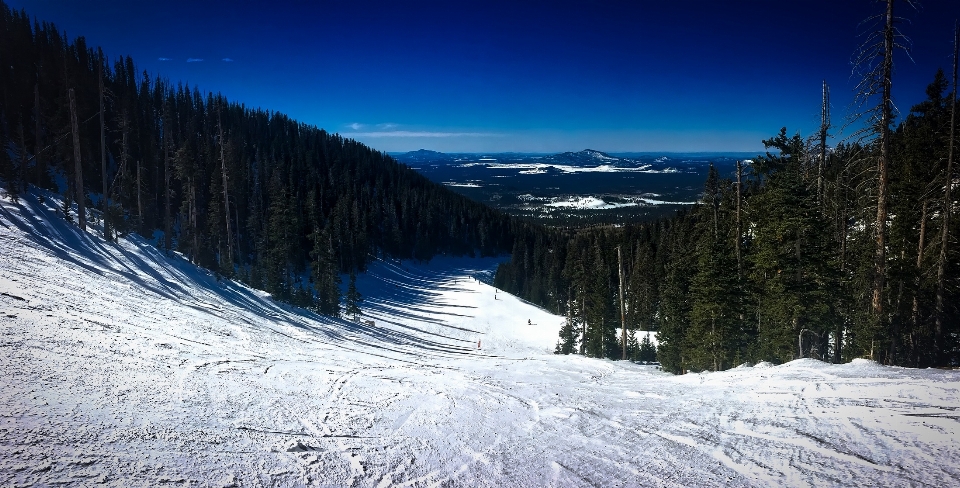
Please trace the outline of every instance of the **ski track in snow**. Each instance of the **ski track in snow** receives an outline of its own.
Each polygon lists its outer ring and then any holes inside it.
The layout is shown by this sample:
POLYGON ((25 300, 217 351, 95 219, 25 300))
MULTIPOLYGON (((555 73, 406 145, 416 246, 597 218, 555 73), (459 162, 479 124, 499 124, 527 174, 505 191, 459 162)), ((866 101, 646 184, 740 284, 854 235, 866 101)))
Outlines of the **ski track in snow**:
POLYGON ((960 486, 959 372, 882 367, 865 360, 839 366, 804 359, 774 367, 744 367, 720 373, 667 375, 650 366, 550 354, 563 320, 476 280, 498 260, 437 258, 428 265, 378 261, 358 279, 367 325, 323 317, 272 301, 265 293, 217 278, 174 255, 168 257, 135 235, 114 245, 100 240, 96 227, 84 234, 58 216, 50 194, 42 205, 33 194, 16 203, 0 199, 0 485, 213 486, 677 486, 960 486))

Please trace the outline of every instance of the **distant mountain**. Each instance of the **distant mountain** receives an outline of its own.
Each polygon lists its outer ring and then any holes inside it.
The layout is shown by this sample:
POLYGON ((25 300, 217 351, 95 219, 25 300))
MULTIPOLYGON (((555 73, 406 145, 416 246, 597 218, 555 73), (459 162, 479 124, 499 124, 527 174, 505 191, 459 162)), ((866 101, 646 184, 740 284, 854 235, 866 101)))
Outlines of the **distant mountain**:
POLYGON ((393 157, 399 161, 404 162, 427 162, 450 158, 447 154, 441 152, 423 149, 418 149, 420 150, 406 152, 401 154, 393 154, 393 157))
POLYGON ((402 163, 420 165, 425 163, 446 164, 470 164, 477 163, 493 165, 512 164, 544 164, 565 167, 594 168, 603 166, 621 169, 635 169, 649 165, 654 171, 669 168, 698 171, 699 167, 705 167, 711 162, 720 167, 732 166, 735 161, 747 159, 753 153, 676 153, 640 152, 612 154, 592 149, 551 154, 506 152, 502 153, 446 153, 423 149, 402 153, 389 153, 393 158, 402 163))
POLYGON ((602 165, 621 166, 636 166, 640 163, 636 160, 624 158, 615 157, 600 151, 590 149, 586 149, 578 152, 566 152, 543 157, 542 161, 565 165, 582 166, 598 166, 602 165))

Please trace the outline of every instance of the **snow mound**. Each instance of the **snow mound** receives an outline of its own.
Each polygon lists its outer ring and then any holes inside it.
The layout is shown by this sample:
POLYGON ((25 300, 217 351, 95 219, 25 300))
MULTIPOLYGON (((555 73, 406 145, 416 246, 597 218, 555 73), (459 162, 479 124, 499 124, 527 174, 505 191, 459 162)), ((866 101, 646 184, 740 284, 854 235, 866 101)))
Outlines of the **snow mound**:
POLYGON ((878 370, 886 368, 873 360, 865 358, 854 358, 848 365, 849 367, 862 370, 878 370))
POLYGON ((799 358, 785 363, 780 367, 787 368, 809 368, 820 369, 832 366, 828 363, 814 358, 799 358))

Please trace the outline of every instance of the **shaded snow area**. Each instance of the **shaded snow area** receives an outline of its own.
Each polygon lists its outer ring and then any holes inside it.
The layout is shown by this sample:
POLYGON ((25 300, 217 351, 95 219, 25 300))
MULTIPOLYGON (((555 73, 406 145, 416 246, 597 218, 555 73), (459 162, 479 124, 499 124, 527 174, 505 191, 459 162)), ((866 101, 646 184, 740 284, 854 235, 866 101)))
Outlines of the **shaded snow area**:
POLYGON ((166 256, 135 235, 116 244, 102 242, 96 228, 82 234, 55 213, 57 202, 28 195, 18 204, 0 199, 0 485, 230 486, 957 486, 960 475, 959 372, 882 367, 866 360, 838 366, 805 359, 778 366, 765 364, 718 373, 671 376, 651 366, 551 354, 562 319, 485 285, 497 260, 439 258, 427 265, 377 262, 357 282, 364 295, 362 325, 322 317, 272 301, 266 294, 217 278, 176 256, 166 256))

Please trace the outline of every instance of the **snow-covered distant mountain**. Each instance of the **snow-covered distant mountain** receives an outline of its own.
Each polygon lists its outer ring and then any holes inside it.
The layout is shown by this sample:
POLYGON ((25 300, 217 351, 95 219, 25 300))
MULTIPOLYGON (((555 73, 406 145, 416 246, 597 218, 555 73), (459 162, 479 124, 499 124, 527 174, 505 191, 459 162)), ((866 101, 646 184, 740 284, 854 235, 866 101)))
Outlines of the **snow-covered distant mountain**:
POLYGON ((671 215, 677 210, 699 200, 710 164, 714 163, 723 175, 731 174, 738 154, 720 153, 628 153, 612 154, 592 149, 551 154, 499 153, 445 153, 423 150, 393 155, 397 160, 414 166, 416 170, 433 181, 441 183, 466 196, 514 215, 554 225, 589 225, 598 223, 615 224, 645 221, 671 215), (522 195, 533 195, 534 199, 523 199, 522 195), (659 198, 646 198, 655 193, 659 198))
POLYGON ((543 160, 548 161, 555 161, 561 164, 580 165, 614 165, 634 162, 623 158, 614 157, 600 151, 590 149, 586 149, 578 152, 565 152, 544 157, 543 160))
POLYGON ((267 294, 217 277, 174 254, 168 256, 135 234, 114 244, 101 240, 97 224, 82 232, 62 218, 55 195, 30 193, 16 203, 0 197, 0 465, 1 486, 395 486, 955 486, 960 476, 960 430, 954 410, 960 401, 960 372, 886 367, 864 360, 836 366, 808 359, 780 365, 747 365, 725 372, 670 376, 649 365, 551 354, 563 319, 485 284, 498 260, 438 258, 427 264, 376 261, 356 282, 363 298, 360 322, 327 318, 273 301, 267 294))

